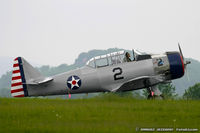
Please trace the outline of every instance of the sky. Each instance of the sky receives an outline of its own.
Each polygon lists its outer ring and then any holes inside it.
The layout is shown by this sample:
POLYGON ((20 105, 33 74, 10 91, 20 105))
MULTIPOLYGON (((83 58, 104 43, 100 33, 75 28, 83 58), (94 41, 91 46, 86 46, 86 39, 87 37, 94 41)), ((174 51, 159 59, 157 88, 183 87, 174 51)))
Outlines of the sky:
POLYGON ((0 57, 13 57, 22 56, 28 61, 38 64, 56 66, 63 63, 72 64, 81 52, 87 52, 94 49, 122 48, 127 49, 137 49, 141 51, 152 53, 163 53, 166 51, 178 51, 178 41, 181 45, 184 56, 200 60, 200 1, 198 0, 0 0, 0 57))

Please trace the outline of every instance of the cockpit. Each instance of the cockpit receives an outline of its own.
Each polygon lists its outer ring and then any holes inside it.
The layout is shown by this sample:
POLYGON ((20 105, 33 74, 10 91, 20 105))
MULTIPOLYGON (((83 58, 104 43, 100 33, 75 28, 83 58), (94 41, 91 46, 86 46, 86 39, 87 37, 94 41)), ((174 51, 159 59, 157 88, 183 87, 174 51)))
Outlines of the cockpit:
POLYGON ((115 52, 104 55, 98 56, 95 57, 90 59, 86 64, 87 66, 95 68, 99 68, 113 65, 127 62, 137 61, 147 59, 151 59, 151 55, 140 52, 137 50, 127 51, 123 50, 121 51, 115 52), (126 57, 127 58, 131 58, 129 60, 131 61, 127 61, 126 57), (129 55, 129 57, 127 57, 127 52, 129 55))

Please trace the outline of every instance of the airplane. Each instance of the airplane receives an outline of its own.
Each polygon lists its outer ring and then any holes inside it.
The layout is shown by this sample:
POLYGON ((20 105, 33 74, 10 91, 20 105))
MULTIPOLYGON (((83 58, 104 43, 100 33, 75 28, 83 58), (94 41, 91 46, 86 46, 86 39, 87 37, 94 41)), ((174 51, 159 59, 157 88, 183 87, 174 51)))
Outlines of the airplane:
POLYGON ((180 78, 184 75, 186 66, 192 62, 185 61, 179 44, 179 52, 176 51, 166 52, 162 54, 150 54, 142 53, 136 50, 128 51, 124 50, 103 55, 92 58, 83 67, 50 77, 46 77, 42 75, 39 71, 29 64, 25 59, 21 57, 17 57, 14 61, 13 68, 11 86, 11 95, 14 97, 25 97, 38 96, 59 95, 74 94, 83 93, 106 92, 122 92, 136 90, 144 88, 148 90, 148 99, 151 99, 157 96, 162 97, 161 91, 155 86, 161 83, 168 83, 172 80, 180 78))

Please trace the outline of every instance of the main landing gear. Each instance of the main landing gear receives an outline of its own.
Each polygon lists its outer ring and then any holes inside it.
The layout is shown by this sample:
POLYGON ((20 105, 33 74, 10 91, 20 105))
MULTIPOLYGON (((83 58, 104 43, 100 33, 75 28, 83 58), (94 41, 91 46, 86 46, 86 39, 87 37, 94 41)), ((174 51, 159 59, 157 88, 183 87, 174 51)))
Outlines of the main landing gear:
POLYGON ((163 96, 158 88, 155 87, 157 86, 151 86, 153 87, 148 87, 147 90, 149 94, 147 98, 148 99, 164 99, 164 96, 163 96))

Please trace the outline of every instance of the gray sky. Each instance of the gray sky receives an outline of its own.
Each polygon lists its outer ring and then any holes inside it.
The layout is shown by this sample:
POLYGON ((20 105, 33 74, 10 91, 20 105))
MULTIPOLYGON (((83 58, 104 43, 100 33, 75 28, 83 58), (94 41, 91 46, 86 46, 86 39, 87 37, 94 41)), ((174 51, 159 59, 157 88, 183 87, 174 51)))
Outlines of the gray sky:
POLYGON ((82 52, 86 52, 93 49, 107 49, 113 47, 128 49, 134 48, 143 51, 154 53, 160 53, 172 50, 178 50, 177 43, 180 42, 185 56, 200 60, 200 1, 198 0, 97 0, 16 0, 0 0, 0 56, 8 56, 12 57, 21 56, 29 61, 44 65, 47 64, 54 66, 62 63, 73 64, 76 57, 82 52))

